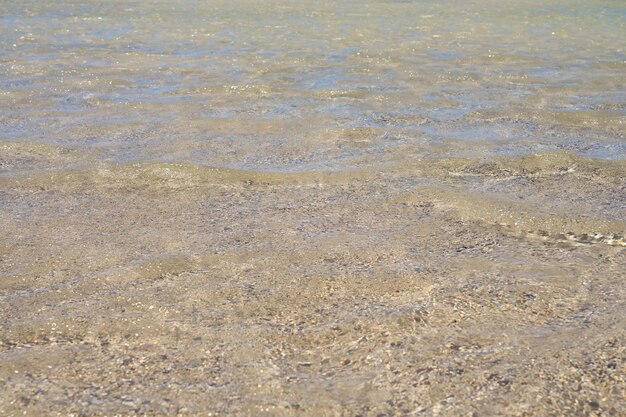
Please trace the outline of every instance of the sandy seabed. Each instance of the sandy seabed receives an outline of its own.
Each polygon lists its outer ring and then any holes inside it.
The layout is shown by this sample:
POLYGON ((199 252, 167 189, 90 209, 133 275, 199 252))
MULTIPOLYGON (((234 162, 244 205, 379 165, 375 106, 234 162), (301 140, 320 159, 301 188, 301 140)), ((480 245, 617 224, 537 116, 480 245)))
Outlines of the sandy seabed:
MULTIPOLYGON (((2 181, 1 249, 0 414, 5 415, 523 415, 624 415, 625 252, 623 234, 625 162, 592 160, 564 152, 549 152, 523 157, 505 157, 482 161, 454 158, 412 161, 397 156, 375 170, 317 173, 263 173, 175 164, 104 165, 90 169, 2 181)), ((31 149, 18 143, 5 151, 17 165, 31 149)), ((52 163, 60 155, 36 149, 52 163)))
POLYGON ((0 0, 0 417, 27 416, 626 416, 626 141, 625 0, 353 0, 231 0, 227 1, 151 0, 0 0))

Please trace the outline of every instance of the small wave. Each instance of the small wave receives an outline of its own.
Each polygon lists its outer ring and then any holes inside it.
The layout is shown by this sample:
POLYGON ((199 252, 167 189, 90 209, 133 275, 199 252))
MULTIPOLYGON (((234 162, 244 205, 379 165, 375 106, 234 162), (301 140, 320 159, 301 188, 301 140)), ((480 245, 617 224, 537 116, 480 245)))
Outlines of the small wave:
POLYGON ((511 157, 501 157, 484 160, 476 160, 457 158, 441 159, 437 165, 447 170, 449 175, 454 176, 509 177, 534 177, 573 174, 585 176, 602 177, 606 179, 622 180, 626 175, 626 160, 601 160, 584 157, 568 151, 547 151, 528 155, 511 157))
POLYGON ((69 190, 86 189, 97 189, 101 190, 112 189, 188 189, 211 186, 228 187, 242 187, 285 184, 316 185, 348 182, 354 177, 365 178, 371 177, 375 174, 362 171, 326 172, 277 172, 243 170, 221 167, 214 167, 195 164, 155 163, 120 164, 103 164, 91 170, 68 170, 43 174, 11 178, 0 180, 0 185, 7 187, 69 190))
POLYGON ((395 200, 404 204, 419 205, 427 201, 444 211, 449 211, 452 218, 465 222, 477 222, 503 229, 506 233, 527 237, 534 237, 553 242, 557 241, 584 245, 600 243, 616 246, 626 246, 624 235, 626 231, 626 223, 622 221, 597 218, 589 218, 572 215, 554 215, 544 214, 521 203, 514 203, 509 201, 496 199, 483 194, 473 193, 467 189, 447 187, 424 187, 412 191, 395 200))

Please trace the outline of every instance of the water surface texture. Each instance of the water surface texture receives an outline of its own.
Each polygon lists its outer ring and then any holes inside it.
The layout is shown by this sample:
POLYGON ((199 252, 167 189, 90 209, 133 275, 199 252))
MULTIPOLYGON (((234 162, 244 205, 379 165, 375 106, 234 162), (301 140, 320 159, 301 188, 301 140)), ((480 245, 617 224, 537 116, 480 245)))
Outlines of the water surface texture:
POLYGON ((373 415, 624 415, 626 387, 626 137, 626 6, 622 0, 269 1, 0 1, 0 415, 302 415, 306 416, 373 415))

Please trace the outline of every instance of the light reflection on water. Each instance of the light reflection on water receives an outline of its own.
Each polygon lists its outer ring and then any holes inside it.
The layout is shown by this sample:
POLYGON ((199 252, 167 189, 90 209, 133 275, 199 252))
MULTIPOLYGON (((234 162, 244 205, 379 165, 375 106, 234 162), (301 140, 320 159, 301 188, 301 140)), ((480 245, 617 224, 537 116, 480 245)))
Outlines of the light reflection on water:
MULTIPOLYGON (((1 115, 4 139, 42 141, 70 147, 99 147, 106 142, 108 158, 119 159, 119 150, 135 161, 158 159, 181 137, 194 130, 194 140, 202 145, 221 135, 220 129, 203 126, 227 119, 228 125, 256 120, 292 120, 292 130, 285 132, 279 123, 254 132, 260 144, 285 143, 296 151, 302 139, 318 136, 327 128, 375 127, 401 129, 419 145, 421 138, 493 141, 490 153, 528 153, 540 148, 565 148, 592 157, 622 159, 626 153, 622 132, 625 113, 625 81, 623 40, 626 36, 626 13, 621 1, 576 2, 566 1, 471 2, 377 1, 343 2, 200 2, 188 1, 82 2, 4 2, 0 3, 1 115), (109 126, 113 119, 118 129, 99 131, 98 126, 109 126), (374 121, 376 115, 384 115, 382 124, 374 121)), ((307 147, 292 161, 263 154, 247 163, 249 168, 298 164, 300 160, 342 166, 347 162, 334 145, 320 142, 314 154, 307 147)), ((182 160, 204 164, 242 165, 236 157, 224 158, 219 149, 204 153, 177 152, 182 160)), ((464 155, 463 146, 446 152, 464 155)))

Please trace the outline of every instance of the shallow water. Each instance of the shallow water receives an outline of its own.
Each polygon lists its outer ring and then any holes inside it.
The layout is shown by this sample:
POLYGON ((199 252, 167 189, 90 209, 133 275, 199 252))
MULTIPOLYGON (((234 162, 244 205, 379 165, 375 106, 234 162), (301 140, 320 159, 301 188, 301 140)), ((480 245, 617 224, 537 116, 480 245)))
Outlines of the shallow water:
POLYGON ((0 2, 0 415, 266 414, 333 415, 617 415, 626 413, 622 402, 625 388, 626 144, 623 132, 626 115, 626 9, 622 1, 326 1, 219 1, 0 2))

